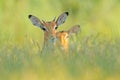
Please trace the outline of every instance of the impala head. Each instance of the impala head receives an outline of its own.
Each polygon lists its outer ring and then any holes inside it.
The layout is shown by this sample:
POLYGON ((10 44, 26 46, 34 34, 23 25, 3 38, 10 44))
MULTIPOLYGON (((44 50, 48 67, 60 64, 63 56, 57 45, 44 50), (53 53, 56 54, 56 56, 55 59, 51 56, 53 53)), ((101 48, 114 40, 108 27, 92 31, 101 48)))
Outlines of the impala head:
POLYGON ((31 15, 28 16, 32 23, 34 25, 38 27, 44 31, 44 47, 42 48, 47 47, 49 47, 48 44, 50 45, 51 42, 53 44, 56 43, 54 44, 59 43, 57 44, 61 43, 60 44, 63 48, 67 50, 68 48, 68 38, 72 33, 76 33, 77 34, 79 30, 80 26, 79 25, 75 25, 68 30, 66 31, 57 31, 59 32, 56 31, 60 25, 64 23, 67 18, 69 14, 68 12, 66 12, 62 13, 56 20, 55 17, 52 21, 46 22, 42 20, 41 20, 35 16, 31 15))
POLYGON ((55 17, 52 21, 48 22, 46 22, 42 20, 42 21, 38 18, 36 16, 30 15, 28 16, 32 23, 34 25, 40 28, 44 31, 44 37, 45 41, 48 40, 54 40, 56 36, 55 36, 57 28, 62 24, 64 23, 66 19, 69 14, 68 12, 65 12, 61 14, 57 19, 56 21, 55 17))

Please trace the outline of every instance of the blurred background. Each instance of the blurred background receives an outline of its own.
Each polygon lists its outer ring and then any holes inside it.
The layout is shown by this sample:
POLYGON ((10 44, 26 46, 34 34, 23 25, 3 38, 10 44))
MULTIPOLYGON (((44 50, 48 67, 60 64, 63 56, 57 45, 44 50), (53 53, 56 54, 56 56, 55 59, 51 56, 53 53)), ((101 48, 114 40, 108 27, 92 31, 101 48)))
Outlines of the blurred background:
POLYGON ((107 38, 111 39, 112 38, 116 38, 120 37, 120 14, 120 1, 118 0, 83 0, 85 1, 81 0, 57 0, 10 0, 4 1, 6 0, 0 0, 0 45, 8 40, 14 41, 12 42, 17 43, 23 43, 26 36, 28 36, 38 40, 39 38, 40 42, 42 42, 43 34, 42 30, 39 29, 32 25, 28 17, 29 14, 32 14, 39 17, 41 19, 48 21, 52 20, 54 17, 58 17, 62 12, 68 11, 70 14, 65 24, 64 24, 57 30, 66 30, 70 28, 72 26, 76 24, 80 24, 81 26, 81 30, 82 32, 80 34, 82 39, 82 36, 98 34, 100 34, 105 37, 102 38, 107 38))
POLYGON ((0 80, 81 80, 120 80, 120 53, 119 55, 120 49, 120 0, 0 0, 0 80), (72 45, 71 53, 69 57, 67 57, 59 51, 57 51, 57 54, 52 55, 47 52, 44 56, 40 57, 39 56, 43 43, 43 31, 37 27, 34 26, 28 18, 29 13, 38 17, 42 20, 49 21, 53 20, 54 17, 58 17, 62 12, 68 11, 70 15, 68 17, 65 23, 58 28, 58 31, 63 30, 67 30, 74 25, 78 24, 81 25, 81 29, 79 33, 77 38, 73 39, 76 42, 77 48, 72 45))

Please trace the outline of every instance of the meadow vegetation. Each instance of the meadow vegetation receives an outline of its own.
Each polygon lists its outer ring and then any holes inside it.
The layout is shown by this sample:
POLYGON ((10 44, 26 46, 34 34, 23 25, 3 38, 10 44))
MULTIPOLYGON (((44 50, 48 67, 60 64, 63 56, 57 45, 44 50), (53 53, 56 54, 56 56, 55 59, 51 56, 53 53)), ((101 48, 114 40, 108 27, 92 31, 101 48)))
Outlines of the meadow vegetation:
POLYGON ((120 11, 120 1, 118 0, 62 0, 10 0, 4 1, 6 0, 0 0, 0 80, 120 80, 120 26, 120 15, 119 17, 120 11), (62 51, 57 47, 56 47, 54 52, 50 50, 45 50, 47 51, 41 54, 41 50, 43 45, 43 31, 38 28, 32 25, 28 18, 28 14, 32 14, 37 16, 41 19, 48 21, 52 20, 55 16, 59 16, 63 11, 68 11, 70 14, 68 18, 64 24, 60 26, 58 30, 67 30, 72 26, 76 24, 81 24, 81 29, 78 35, 72 35, 70 38, 70 48, 69 53, 62 51))

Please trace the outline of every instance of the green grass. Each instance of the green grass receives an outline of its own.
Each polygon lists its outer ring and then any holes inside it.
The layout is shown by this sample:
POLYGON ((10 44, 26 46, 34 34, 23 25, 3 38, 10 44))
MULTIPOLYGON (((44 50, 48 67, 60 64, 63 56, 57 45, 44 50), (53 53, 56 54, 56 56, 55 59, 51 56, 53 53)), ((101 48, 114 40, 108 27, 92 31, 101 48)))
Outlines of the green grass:
MULTIPOLYGON (((43 46, 37 45, 37 41, 34 41, 34 44, 28 41, 29 40, 24 41, 28 44, 18 45, 10 45, 9 42, 0 49, 0 80, 28 80, 26 79, 33 80, 81 80, 79 79, 86 80, 118 80, 120 79, 119 75, 120 75, 120 59, 119 55, 120 56, 119 52, 120 52, 120 44, 119 40, 112 42, 108 40, 101 41, 97 41, 97 38, 93 37, 91 37, 86 40, 78 40, 75 42, 75 40, 74 39, 70 39, 72 40, 70 44, 71 44, 71 49, 70 49, 68 54, 64 52, 62 52, 58 49, 56 47, 56 51, 52 52, 53 51, 47 51, 41 54, 40 51, 41 49, 39 48, 43 46), (72 46, 73 44, 71 43, 76 43, 77 43, 76 47, 74 44, 74 49, 72 46)), ((81 37, 77 37, 78 39, 81 37)))
POLYGON ((120 52, 120 16, 119 17, 120 11, 120 0, 6 0, 0 0, 0 80, 120 80, 120 52), (78 24, 82 27, 77 37, 71 37, 70 42, 70 49, 69 54, 65 55, 67 54, 58 49, 60 48, 55 48, 55 51, 53 52, 47 49, 44 53, 41 54, 41 51, 43 43, 43 33, 40 29, 33 26, 28 18, 29 13, 39 17, 42 20, 48 21, 52 20, 55 16, 58 17, 61 13, 67 11, 68 11, 70 15, 67 19, 66 23, 60 26, 57 30, 67 30, 74 25, 78 24))

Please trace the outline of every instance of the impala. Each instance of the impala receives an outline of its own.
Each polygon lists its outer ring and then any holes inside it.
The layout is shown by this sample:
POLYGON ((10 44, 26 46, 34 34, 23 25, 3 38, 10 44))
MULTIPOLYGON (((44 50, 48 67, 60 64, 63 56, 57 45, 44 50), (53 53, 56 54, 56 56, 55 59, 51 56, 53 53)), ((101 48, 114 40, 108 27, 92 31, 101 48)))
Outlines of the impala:
POLYGON ((34 25, 40 28, 44 31, 44 44, 43 49, 44 49, 48 50, 46 48, 50 46, 51 48, 51 44, 53 46, 60 45, 63 49, 67 50, 70 48, 68 47, 69 41, 68 40, 70 35, 74 33, 76 33, 77 34, 79 30, 80 26, 81 25, 75 25, 68 30, 66 31, 57 31, 59 32, 56 31, 60 25, 64 23, 69 14, 68 12, 66 12, 62 13, 56 20, 55 18, 51 21, 46 22, 42 20, 41 21, 38 17, 31 15, 28 16, 33 25, 34 25))

